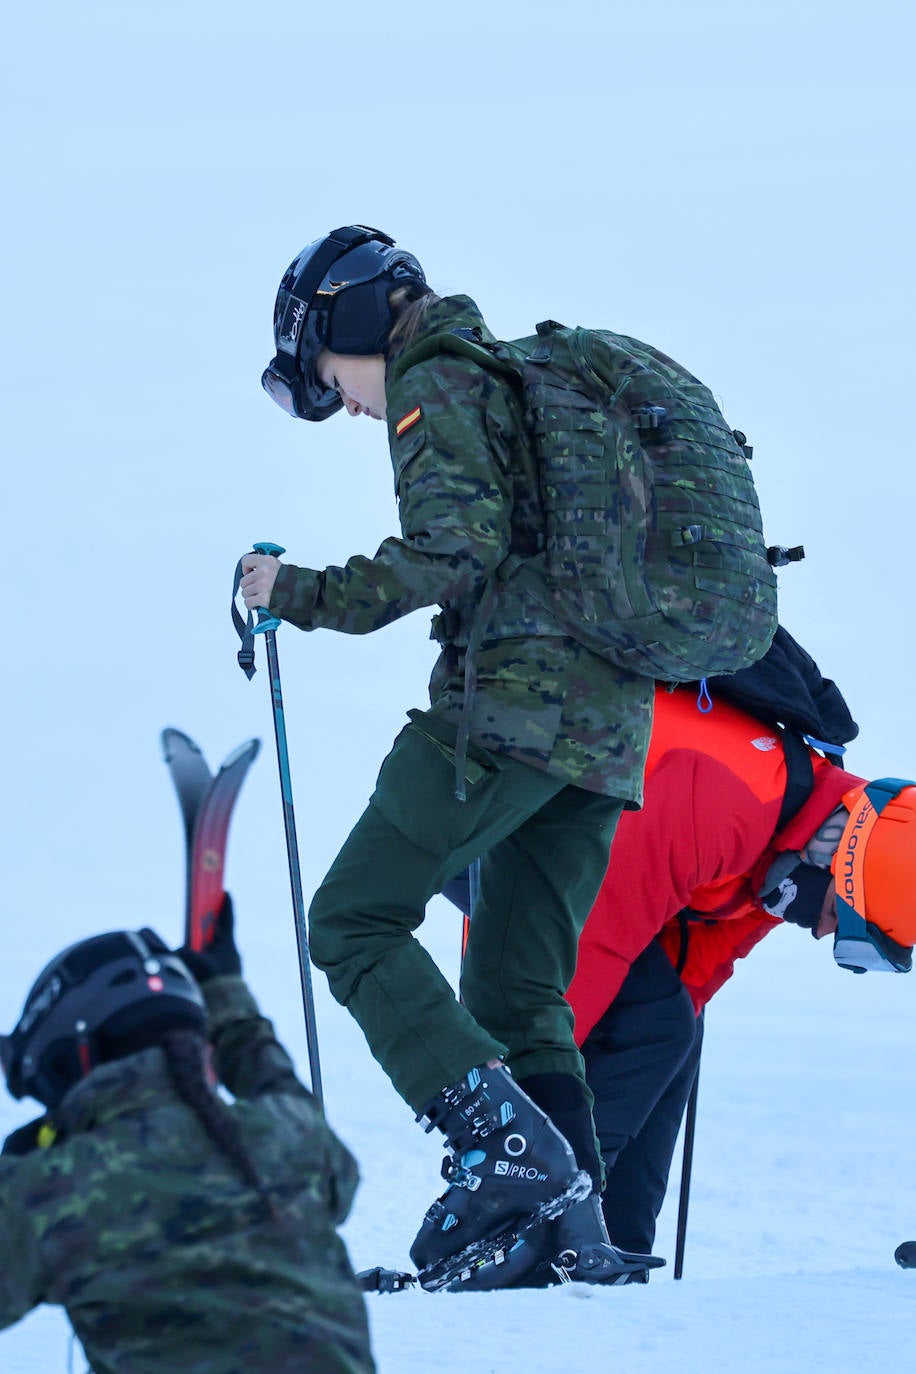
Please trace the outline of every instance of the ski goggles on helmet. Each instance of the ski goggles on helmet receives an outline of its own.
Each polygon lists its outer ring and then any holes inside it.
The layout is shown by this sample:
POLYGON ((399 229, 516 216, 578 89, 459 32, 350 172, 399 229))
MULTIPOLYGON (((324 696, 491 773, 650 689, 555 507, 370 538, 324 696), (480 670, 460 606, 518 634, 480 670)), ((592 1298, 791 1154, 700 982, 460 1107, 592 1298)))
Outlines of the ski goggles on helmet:
POLYGON ((318 421, 328 418, 342 408, 343 403, 337 391, 324 386, 318 377, 313 355, 308 358, 305 367, 302 371, 295 359, 283 354, 278 354, 263 372, 261 382, 264 389, 273 401, 294 418, 318 421))
POLYGON ((338 392, 323 383, 317 372, 317 358, 325 347, 344 355, 370 355, 384 352, 393 322, 388 296, 393 284, 409 281, 425 290, 425 277, 418 261, 410 254, 395 247, 394 240, 381 231, 360 225, 343 227, 307 246, 287 270, 279 288, 274 315, 276 354, 262 375, 262 386, 276 403, 294 418, 318 421, 328 418, 343 406, 338 392))
POLYGON ((899 778, 883 778, 851 790, 842 799, 850 815, 831 867, 836 881, 837 928, 834 940, 834 958, 840 966, 857 973, 869 971, 909 972, 912 966, 912 946, 898 942, 888 930, 898 933, 908 930, 907 903, 913 904, 913 871, 916 866, 916 784, 899 778))
POLYGON ((375 240, 387 246, 393 246, 393 240, 380 232, 364 226, 349 226, 334 231, 325 238, 308 245, 291 265, 281 283, 275 306, 274 329, 277 352, 262 375, 262 385, 269 396, 294 418, 321 422, 341 409, 343 403, 337 391, 324 385, 318 375, 316 365, 318 355, 327 345, 331 304, 338 288, 342 290, 344 283, 334 284, 325 281, 331 267, 354 248, 375 240), (326 289, 323 300, 320 289, 324 283, 326 289))
POLYGON ((274 311, 274 330, 277 352, 262 375, 262 386, 273 401, 294 418, 320 421, 329 417, 343 406, 337 391, 322 385, 314 364, 327 336, 328 310, 315 307, 315 296, 327 272, 349 248, 372 234, 371 230, 341 229, 307 246, 287 270, 279 289, 274 311))

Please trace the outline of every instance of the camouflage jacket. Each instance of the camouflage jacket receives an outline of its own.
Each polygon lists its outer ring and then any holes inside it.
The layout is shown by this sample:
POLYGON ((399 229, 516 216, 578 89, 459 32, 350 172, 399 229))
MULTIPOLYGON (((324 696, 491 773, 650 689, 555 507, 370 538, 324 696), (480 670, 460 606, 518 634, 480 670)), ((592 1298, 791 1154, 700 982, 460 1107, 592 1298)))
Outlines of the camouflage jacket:
POLYGON ((282 1374, 309 1369, 317 1374, 371 1374, 373 1367, 363 1300, 336 1228, 349 1211, 358 1178, 356 1162, 326 1123, 240 977, 220 977, 204 985, 219 1076, 236 1097, 231 1109, 260 1176, 283 1211, 282 1221, 265 1216, 264 1206, 172 1088, 163 1053, 157 1047, 98 1068, 69 1092, 55 1115, 57 1138, 51 1146, 0 1159, 0 1325, 9 1326, 41 1302, 64 1306, 96 1374, 282 1374))
MULTIPOLYGON (((499 624, 512 626, 511 637, 483 637, 477 656, 477 691, 470 717, 470 738, 481 747, 512 756, 584 788, 639 804, 652 712, 654 683, 602 660, 557 630, 545 635, 543 609, 525 602, 524 593, 491 577, 509 554, 534 539, 540 514, 535 463, 512 384, 466 358, 440 355, 399 372, 396 353, 389 362, 387 389, 388 431, 402 536, 385 540, 373 558, 359 557, 321 571, 284 564, 271 594, 270 611, 303 629, 328 628, 355 634, 369 633, 418 608, 438 605, 444 609, 433 625, 443 647, 429 686, 433 714, 457 726, 465 704, 465 646, 483 595, 490 586, 499 624)), ((472 300, 461 296, 443 299, 431 308, 410 348, 426 336, 457 328, 478 329, 483 340, 493 340, 472 300)))

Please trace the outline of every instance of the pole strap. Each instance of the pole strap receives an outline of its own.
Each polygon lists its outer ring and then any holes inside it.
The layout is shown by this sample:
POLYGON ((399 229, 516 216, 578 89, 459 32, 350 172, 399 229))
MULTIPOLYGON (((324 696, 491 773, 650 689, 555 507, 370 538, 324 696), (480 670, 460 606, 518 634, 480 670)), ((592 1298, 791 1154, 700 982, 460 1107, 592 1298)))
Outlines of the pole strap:
POLYGON ((243 574, 241 558, 235 570, 231 605, 232 622, 240 641, 240 648, 237 654, 237 662, 250 682, 256 672, 254 646, 255 619, 252 610, 248 609, 247 618, 243 618, 238 608, 236 600, 243 574))
MULTIPOLYGON (((265 608, 257 607, 257 622, 252 610, 248 608, 247 617, 243 619, 237 605, 237 598, 243 574, 242 561, 240 559, 235 570, 231 606, 232 623, 241 642, 237 657, 239 665, 250 682, 256 672, 254 648, 254 635, 278 628, 280 624, 279 618, 271 615, 265 608)), ((278 557, 286 551, 283 547, 269 542, 264 541, 253 544, 253 552, 278 557)))

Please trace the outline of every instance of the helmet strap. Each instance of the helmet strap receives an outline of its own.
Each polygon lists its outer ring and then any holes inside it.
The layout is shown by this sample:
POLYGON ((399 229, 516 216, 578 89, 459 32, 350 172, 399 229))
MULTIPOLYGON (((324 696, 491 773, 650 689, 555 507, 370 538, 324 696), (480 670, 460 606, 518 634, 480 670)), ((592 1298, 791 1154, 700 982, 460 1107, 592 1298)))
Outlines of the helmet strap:
POLYGON ((84 1077, 88 1075, 94 1067, 89 1040, 87 1023, 82 1020, 76 1021, 75 1030, 76 1046, 79 1063, 84 1077))

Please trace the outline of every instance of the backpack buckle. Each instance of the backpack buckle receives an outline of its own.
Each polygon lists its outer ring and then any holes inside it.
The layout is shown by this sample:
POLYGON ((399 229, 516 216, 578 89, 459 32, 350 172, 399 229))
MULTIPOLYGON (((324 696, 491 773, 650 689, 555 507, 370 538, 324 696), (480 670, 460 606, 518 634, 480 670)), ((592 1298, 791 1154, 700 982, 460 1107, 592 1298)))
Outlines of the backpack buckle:
POLYGON ((631 412, 636 429, 658 429, 664 422, 667 417, 666 407, 646 404, 635 409, 631 412))
POLYGON ((804 546, 800 545, 789 548, 784 546, 769 546, 766 551, 767 562, 774 568, 786 566, 790 563, 799 562, 803 560, 805 556, 804 546))

